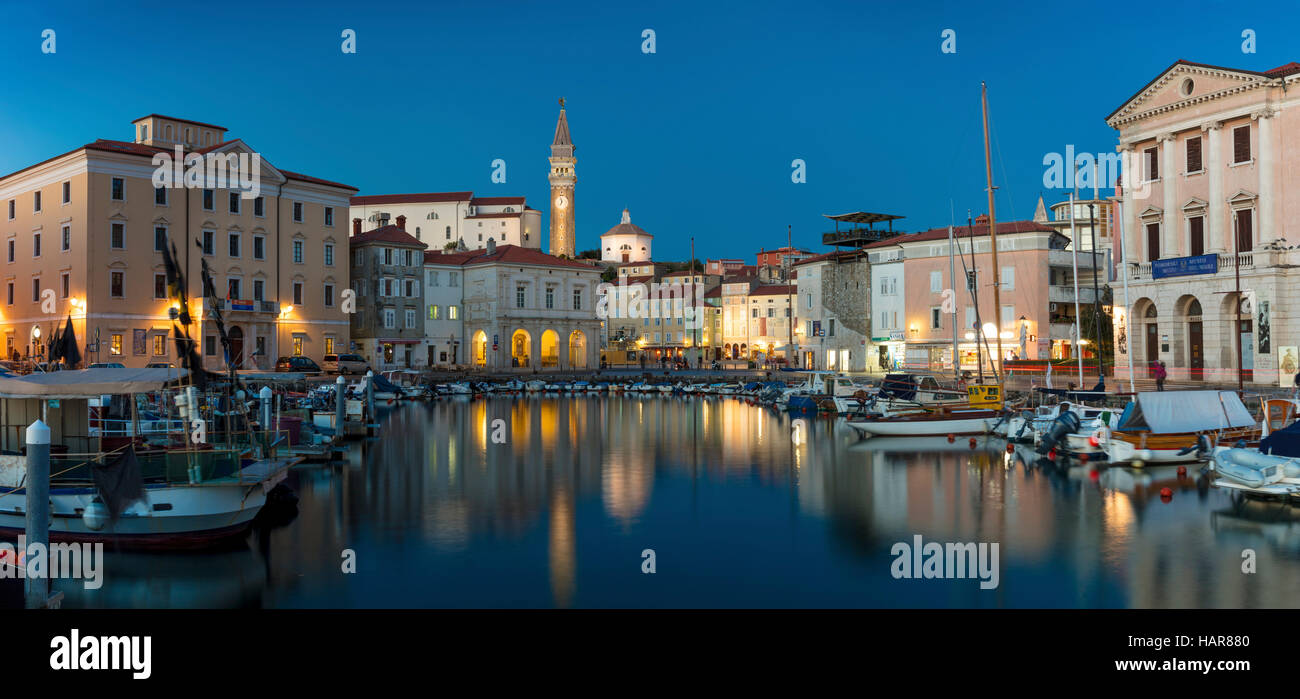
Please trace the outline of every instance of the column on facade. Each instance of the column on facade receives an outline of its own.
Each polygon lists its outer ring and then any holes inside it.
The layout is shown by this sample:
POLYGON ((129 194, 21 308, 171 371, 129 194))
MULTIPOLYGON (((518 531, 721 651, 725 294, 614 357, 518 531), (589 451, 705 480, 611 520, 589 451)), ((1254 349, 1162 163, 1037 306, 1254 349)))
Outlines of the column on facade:
POLYGON ((1182 237, 1179 233, 1181 229, 1176 200, 1176 185, 1177 181, 1175 161, 1175 149, 1176 139, 1173 133, 1165 133, 1158 137, 1161 156, 1161 180, 1164 214, 1161 249, 1161 258, 1179 257, 1182 253, 1182 237))
POLYGON ((1273 196, 1274 184, 1272 124, 1272 112, 1266 109, 1253 115, 1257 119, 1259 141, 1258 198, 1259 222, 1257 239, 1262 242, 1277 238, 1274 226, 1275 201, 1273 196))
POLYGON ((1125 186, 1122 191, 1123 211, 1123 219, 1120 223, 1123 228, 1123 254, 1125 263, 1134 262, 1140 260, 1137 227, 1138 223, 1137 208, 1134 193, 1140 179, 1140 169, 1135 154, 1135 149, 1132 144, 1123 144, 1119 149, 1124 167, 1129 168, 1133 174, 1125 180, 1125 186))
POLYGON ((1209 239, 1208 252, 1225 253, 1225 234, 1223 182, 1223 161, 1221 143, 1222 122, 1213 122, 1202 127, 1206 133, 1208 157, 1206 164, 1208 169, 1209 199, 1207 206, 1207 231, 1209 239))

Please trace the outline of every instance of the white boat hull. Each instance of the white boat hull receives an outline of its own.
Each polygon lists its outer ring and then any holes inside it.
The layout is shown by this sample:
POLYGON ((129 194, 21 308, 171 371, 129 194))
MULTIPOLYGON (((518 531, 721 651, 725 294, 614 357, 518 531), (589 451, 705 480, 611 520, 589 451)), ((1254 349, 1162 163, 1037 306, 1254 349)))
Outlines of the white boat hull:
POLYGON ((853 421, 846 423, 864 436, 945 436, 949 434, 958 435, 979 435, 987 433, 999 418, 995 417, 976 417, 966 418, 956 417, 952 419, 916 420, 896 419, 853 421))

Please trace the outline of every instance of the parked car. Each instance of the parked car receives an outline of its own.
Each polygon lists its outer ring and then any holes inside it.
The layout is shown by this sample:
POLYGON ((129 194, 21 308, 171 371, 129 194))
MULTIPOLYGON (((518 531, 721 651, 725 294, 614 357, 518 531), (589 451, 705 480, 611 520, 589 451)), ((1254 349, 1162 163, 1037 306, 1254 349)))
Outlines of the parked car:
POLYGON ((321 367, 308 357, 299 356, 289 357, 285 356, 278 359, 275 366, 275 371, 280 372, 321 373, 321 367))
POLYGON ((125 368, 124 363, 114 362, 97 362, 88 366, 92 369, 105 368, 125 368))
POLYGON ((322 368, 327 373, 349 374, 354 373, 361 374, 369 370, 368 362, 360 355, 354 354, 327 354, 323 356, 322 368))
POLYGON ((153 362, 146 364, 146 368, 162 368, 167 369, 176 368, 174 364, 170 362, 153 362))

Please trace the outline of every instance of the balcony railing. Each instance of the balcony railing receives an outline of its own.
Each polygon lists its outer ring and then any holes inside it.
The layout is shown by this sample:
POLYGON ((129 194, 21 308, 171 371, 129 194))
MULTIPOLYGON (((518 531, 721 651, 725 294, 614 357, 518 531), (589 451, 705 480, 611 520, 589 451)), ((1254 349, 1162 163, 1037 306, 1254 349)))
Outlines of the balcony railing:
MULTIPOLYGON (((1073 304, 1075 301, 1075 291, 1073 285, 1054 285, 1049 287, 1049 302, 1056 303, 1064 303, 1073 304)), ((1080 286, 1078 292, 1078 300, 1080 304, 1092 304, 1097 296, 1089 283, 1086 287, 1081 279, 1080 286)))
POLYGON ((228 310, 236 312, 277 313, 276 303, 272 301, 265 301, 222 299, 208 299, 207 304, 209 309, 228 310))
MULTIPOLYGON (((1238 265, 1242 269, 1253 269, 1255 265, 1255 252, 1246 252, 1235 255, 1231 254, 1217 254, 1218 273, 1234 273, 1234 265, 1238 265)), ((1130 280, 1152 280, 1152 262, 1141 262, 1130 268, 1130 280)))

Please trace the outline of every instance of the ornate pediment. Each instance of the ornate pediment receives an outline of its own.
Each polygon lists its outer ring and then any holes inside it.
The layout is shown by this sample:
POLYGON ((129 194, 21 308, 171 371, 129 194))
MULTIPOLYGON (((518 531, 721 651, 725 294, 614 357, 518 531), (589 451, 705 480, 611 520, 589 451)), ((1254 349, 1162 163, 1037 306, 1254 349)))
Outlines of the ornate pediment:
POLYGON ((1276 79, 1260 73, 1198 64, 1179 60, 1167 69, 1145 87, 1130 98, 1106 119, 1107 124, 1115 128, 1162 113, 1221 98, 1274 83, 1276 79))

